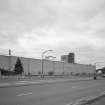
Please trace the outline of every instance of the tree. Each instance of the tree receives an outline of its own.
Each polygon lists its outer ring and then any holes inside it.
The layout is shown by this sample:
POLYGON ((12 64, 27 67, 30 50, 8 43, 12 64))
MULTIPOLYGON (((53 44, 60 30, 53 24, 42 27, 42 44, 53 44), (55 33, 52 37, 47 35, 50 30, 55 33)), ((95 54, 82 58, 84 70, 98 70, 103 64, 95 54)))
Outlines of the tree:
POLYGON ((15 65, 14 70, 16 74, 22 74, 24 72, 22 63, 21 62, 20 58, 17 58, 16 64, 15 65))

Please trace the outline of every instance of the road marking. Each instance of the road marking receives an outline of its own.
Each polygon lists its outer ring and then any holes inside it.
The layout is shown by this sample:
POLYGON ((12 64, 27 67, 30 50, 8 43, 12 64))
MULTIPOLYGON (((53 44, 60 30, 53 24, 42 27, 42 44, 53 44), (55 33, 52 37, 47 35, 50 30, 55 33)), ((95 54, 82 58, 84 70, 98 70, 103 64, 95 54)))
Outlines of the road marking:
POLYGON ((22 82, 16 82, 18 83, 13 83, 16 84, 26 84, 22 82))
POLYGON ((17 96, 21 96, 30 95, 33 93, 31 92, 27 93, 22 93, 17 95, 17 96))
POLYGON ((77 86, 72 86, 73 89, 83 89, 85 87, 77 86))
POLYGON ((21 82, 30 82, 28 81, 18 81, 21 82))

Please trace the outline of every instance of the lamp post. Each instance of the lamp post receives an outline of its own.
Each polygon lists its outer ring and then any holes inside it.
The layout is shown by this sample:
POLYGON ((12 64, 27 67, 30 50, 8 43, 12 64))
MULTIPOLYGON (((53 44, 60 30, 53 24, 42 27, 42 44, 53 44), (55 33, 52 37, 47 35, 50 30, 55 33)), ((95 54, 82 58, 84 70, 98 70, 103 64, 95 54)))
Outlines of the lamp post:
POLYGON ((53 74, 55 74, 55 61, 53 60, 57 57, 52 57, 53 59, 52 63, 53 61, 53 74))
POLYGON ((46 58, 47 60, 51 60, 52 62, 52 71, 54 75, 55 69, 55 61, 54 61, 56 57, 52 56, 46 56, 46 58), (50 59, 50 58, 51 58, 52 59, 50 59))
POLYGON ((9 69, 11 72, 11 49, 9 49, 9 69))
POLYGON ((62 73, 63 77, 65 73, 64 70, 64 63, 66 62, 62 61, 61 60, 62 64, 62 73))
POLYGON ((94 72, 94 76, 93 79, 96 80, 97 79, 96 72, 96 63, 94 63, 95 68, 94 72))
POLYGON ((43 51, 41 55, 42 59, 42 66, 41 77, 44 78, 44 54, 45 54, 50 51, 54 51, 52 50, 45 50, 44 53, 43 51))
POLYGON ((28 76, 30 76, 30 59, 28 57, 28 76))
POLYGON ((52 58, 53 68, 53 75, 55 71, 55 64, 54 59, 57 57, 52 56, 48 56, 52 58))

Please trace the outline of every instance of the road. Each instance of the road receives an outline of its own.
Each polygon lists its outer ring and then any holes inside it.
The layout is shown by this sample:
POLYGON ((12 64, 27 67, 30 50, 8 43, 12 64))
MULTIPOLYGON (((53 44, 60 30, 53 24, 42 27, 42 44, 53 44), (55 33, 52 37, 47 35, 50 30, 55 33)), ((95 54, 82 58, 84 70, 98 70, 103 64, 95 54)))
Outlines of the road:
POLYGON ((66 82, 56 83, 48 84, 32 85, 16 87, 0 88, 0 105, 66 105, 70 103, 70 102, 74 102, 79 99, 90 96, 94 96, 99 94, 104 91, 105 91, 105 80, 88 80, 90 81, 86 81, 70 82, 66 82))

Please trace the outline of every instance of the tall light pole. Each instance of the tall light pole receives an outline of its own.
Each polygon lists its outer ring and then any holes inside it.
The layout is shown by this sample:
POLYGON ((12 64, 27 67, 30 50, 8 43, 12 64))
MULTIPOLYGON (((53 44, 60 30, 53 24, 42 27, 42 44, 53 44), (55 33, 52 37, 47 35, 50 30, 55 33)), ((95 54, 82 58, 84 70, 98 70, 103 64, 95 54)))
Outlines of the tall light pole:
POLYGON ((52 57, 53 59, 52 63, 53 61, 53 74, 55 74, 55 61, 53 60, 57 57, 52 57))
POLYGON ((57 57, 52 56, 48 56, 48 59, 53 58, 51 59, 53 64, 52 70, 53 68, 52 72, 53 71, 54 74, 55 70, 55 61, 53 60, 57 57))
POLYGON ((66 62, 62 61, 61 60, 62 64, 62 75, 64 75, 64 63, 66 62))
POLYGON ((45 54, 50 51, 54 51, 52 50, 45 50, 44 53, 43 51, 41 55, 42 59, 42 66, 41 77, 44 78, 44 54, 45 54))
POLYGON ((56 57, 52 56, 46 56, 46 58, 47 60, 51 60, 52 62, 52 71, 54 75, 55 69, 55 61, 54 61, 56 57), (52 59, 50 59, 50 58, 51 58, 52 59))
POLYGON ((94 77, 93 77, 95 81, 97 79, 96 72, 96 63, 94 63, 95 68, 94 73, 94 77))
POLYGON ((11 49, 9 49, 9 69, 11 72, 11 49))
POLYGON ((28 58, 28 76, 30 76, 30 58, 28 58))

